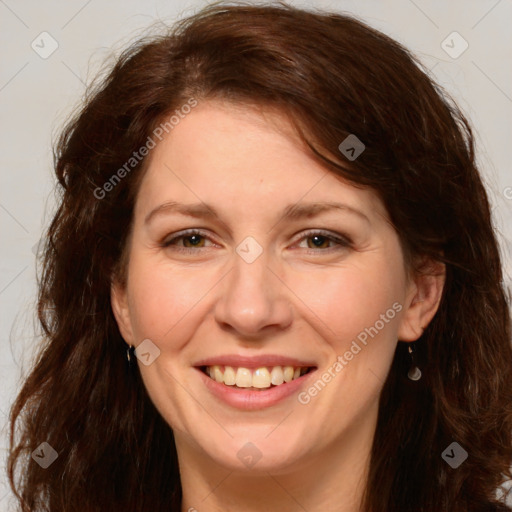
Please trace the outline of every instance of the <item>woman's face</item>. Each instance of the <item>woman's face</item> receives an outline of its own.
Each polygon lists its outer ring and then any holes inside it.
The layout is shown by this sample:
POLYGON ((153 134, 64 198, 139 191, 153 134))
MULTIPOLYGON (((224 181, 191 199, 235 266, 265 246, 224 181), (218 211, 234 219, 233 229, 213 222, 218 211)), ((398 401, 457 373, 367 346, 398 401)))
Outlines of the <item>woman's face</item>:
POLYGON ((145 386, 158 411, 174 430, 178 451, 232 468, 252 467, 276 472, 329 452, 336 447, 367 443, 374 433, 379 395, 391 364, 397 340, 415 340, 435 311, 423 304, 429 302, 429 292, 415 279, 407 279, 401 246, 382 203, 373 191, 355 188, 316 163, 299 146, 283 116, 208 101, 193 109, 155 148, 139 190, 135 208, 126 287, 113 286, 113 306, 123 337, 137 348, 138 363, 145 386))

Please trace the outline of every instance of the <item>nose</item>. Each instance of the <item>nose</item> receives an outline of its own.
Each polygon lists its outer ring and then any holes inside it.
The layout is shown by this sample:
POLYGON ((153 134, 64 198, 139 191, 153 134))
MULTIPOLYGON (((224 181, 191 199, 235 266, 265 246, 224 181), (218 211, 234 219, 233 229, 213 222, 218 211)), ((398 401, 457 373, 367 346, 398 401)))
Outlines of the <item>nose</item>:
POLYGON ((224 279, 224 285, 219 291, 219 298, 216 304, 214 316, 220 327, 248 340, 261 339, 271 333, 286 329, 292 323, 292 309, 289 297, 289 290, 270 267, 264 251, 262 255, 249 264, 236 254, 233 268, 224 279))

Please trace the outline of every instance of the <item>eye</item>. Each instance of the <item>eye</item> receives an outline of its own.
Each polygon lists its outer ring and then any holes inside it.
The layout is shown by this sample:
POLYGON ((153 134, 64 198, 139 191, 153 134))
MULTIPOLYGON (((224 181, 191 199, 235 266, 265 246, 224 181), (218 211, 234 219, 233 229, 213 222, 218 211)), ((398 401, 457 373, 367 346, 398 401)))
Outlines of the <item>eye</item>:
POLYGON ((305 241, 308 245, 307 249, 313 249, 309 253, 327 252, 331 252, 332 249, 339 250, 352 246, 352 242, 348 236, 344 235, 335 235, 329 232, 318 230, 316 231, 310 231, 303 235, 300 241, 305 241), (326 247, 326 244, 331 244, 334 243, 335 247, 326 247), (308 240, 312 240, 312 244, 308 244, 308 240))
POLYGON ((201 241, 210 240, 202 231, 196 230, 187 230, 187 231, 180 233, 173 237, 165 240, 161 244, 162 247, 166 247, 175 246, 176 250, 184 252, 194 252, 195 249, 200 249, 206 247, 200 244, 203 242, 201 241), (183 246, 178 246, 176 242, 182 240, 185 245, 183 246))

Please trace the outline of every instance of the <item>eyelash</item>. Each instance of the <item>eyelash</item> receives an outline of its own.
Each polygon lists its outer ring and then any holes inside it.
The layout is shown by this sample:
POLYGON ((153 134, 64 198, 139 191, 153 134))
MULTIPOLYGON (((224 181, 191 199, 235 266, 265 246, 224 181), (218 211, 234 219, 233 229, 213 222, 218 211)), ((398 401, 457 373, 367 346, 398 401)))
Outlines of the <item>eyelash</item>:
MULTIPOLYGON (((332 242, 336 243, 339 247, 333 247, 325 249, 307 249, 307 253, 318 255, 319 252, 328 253, 350 247, 352 246, 352 241, 347 235, 341 235, 337 236, 322 230, 313 230, 305 233, 298 241, 299 241, 316 236, 320 236, 332 242)), ((205 233, 200 230, 192 229, 179 233, 170 239, 165 239, 160 245, 164 248, 169 248, 177 241, 194 235, 198 235, 211 241, 212 241, 205 233)), ((207 247, 188 248, 175 246, 173 249, 183 253, 191 253, 196 252, 201 249, 206 249, 207 247)))

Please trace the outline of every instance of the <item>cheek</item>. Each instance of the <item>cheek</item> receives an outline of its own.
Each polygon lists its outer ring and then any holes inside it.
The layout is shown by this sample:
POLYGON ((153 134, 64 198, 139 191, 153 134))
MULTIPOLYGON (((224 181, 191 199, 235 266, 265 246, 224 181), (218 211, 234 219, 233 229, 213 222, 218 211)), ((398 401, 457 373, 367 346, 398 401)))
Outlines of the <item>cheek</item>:
POLYGON ((403 295, 403 283, 397 269, 376 262, 372 265, 355 265, 342 268, 332 268, 322 272, 302 274, 296 274, 292 279, 290 286, 302 300, 305 308, 316 315, 321 321, 319 325, 325 339, 329 339, 334 348, 341 350, 361 333, 377 324, 377 328, 386 337, 393 338, 398 330, 398 311, 403 295), (380 315, 384 315, 384 321, 380 315))
POLYGON ((180 349, 179 339, 187 340, 194 313, 201 310, 201 303, 218 280, 215 273, 186 268, 180 268, 146 257, 136 255, 130 263, 130 275, 128 288, 132 315, 132 326, 138 339, 148 338, 160 342, 170 338, 174 339, 173 348, 180 349))

